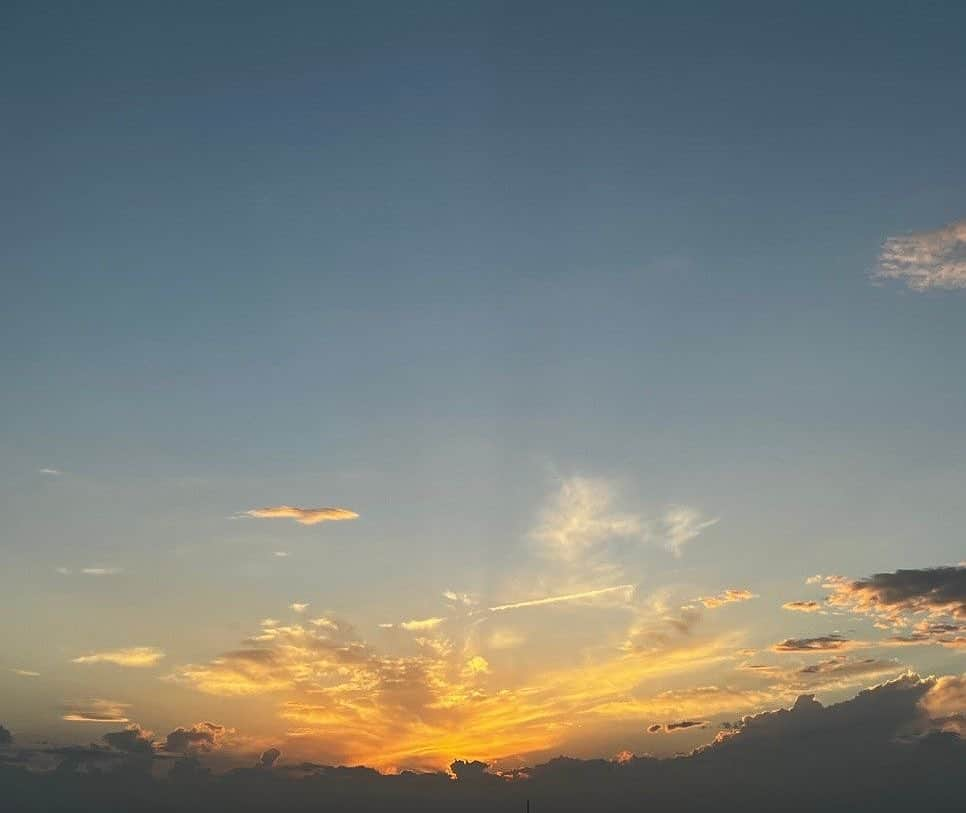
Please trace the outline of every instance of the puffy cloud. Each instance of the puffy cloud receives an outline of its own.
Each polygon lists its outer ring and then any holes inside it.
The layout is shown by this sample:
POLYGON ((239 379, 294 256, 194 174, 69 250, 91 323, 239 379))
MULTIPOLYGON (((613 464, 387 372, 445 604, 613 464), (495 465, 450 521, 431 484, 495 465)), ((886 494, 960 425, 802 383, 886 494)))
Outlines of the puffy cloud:
POLYGON ((676 722, 669 722, 661 724, 653 724, 647 727, 648 733, 663 733, 668 734, 695 728, 706 728, 711 724, 707 721, 697 720, 683 720, 676 722))
POLYGON ((73 658, 72 662, 78 664, 89 664, 108 663, 120 666, 140 668, 155 666, 163 657, 165 653, 156 647, 142 646, 99 652, 73 658))
POLYGON ((355 519, 359 517, 358 513, 345 508, 335 507, 311 508, 302 508, 284 505, 248 510, 245 514, 253 518, 272 519, 282 518, 295 520, 300 524, 309 526, 329 521, 342 521, 355 519))
POLYGON ((90 700, 68 704, 64 709, 63 720, 73 722, 110 723, 130 723, 125 709, 131 708, 129 704, 103 699, 92 699, 90 700))
POLYGON ((904 615, 924 613, 931 617, 949 616, 959 619, 966 619, 966 565, 899 570, 892 573, 879 573, 865 579, 851 580, 840 577, 829 577, 823 586, 832 591, 828 598, 829 605, 859 613, 872 615, 894 623, 901 623, 904 615))
POLYGON ((289 606, 291 610, 297 613, 304 613, 310 604, 306 603, 292 602, 289 606))
POLYGON ((463 593, 450 590, 445 590, 442 595, 447 601, 469 607, 475 606, 477 602, 473 596, 467 593, 463 593))
POLYGON ((148 755, 154 753, 154 744, 152 740, 152 732, 141 729, 137 724, 133 724, 123 731, 106 733, 102 738, 106 743, 116 750, 132 754, 148 755))
POLYGON ((817 613, 823 611, 823 605, 819 602, 808 600, 789 601, 781 605, 783 609, 796 612, 809 613, 817 613))
POLYGON ((727 604, 746 601, 757 597, 757 595, 746 589, 729 588, 716 595, 707 597, 700 597, 694 600, 703 604, 706 608, 713 609, 727 604))
POLYGON ((873 273, 873 279, 896 280, 905 283, 910 289, 921 292, 931 289, 966 289, 966 220, 960 220, 942 228, 888 238, 882 246, 877 268, 873 273))
POLYGON ((277 748, 270 748, 264 751, 263 751, 259 758, 259 766, 263 768, 272 768, 281 756, 281 751, 277 748))
POLYGON ((817 637, 794 639, 786 639, 774 645, 771 650, 780 653, 801 652, 814 652, 837 651, 853 648, 861 645, 836 633, 817 637))
POLYGON ((229 731, 225 726, 210 722, 201 722, 193 725, 189 728, 179 727, 168 734, 161 748, 166 752, 182 754, 193 752, 207 752, 220 747, 222 737, 229 731))

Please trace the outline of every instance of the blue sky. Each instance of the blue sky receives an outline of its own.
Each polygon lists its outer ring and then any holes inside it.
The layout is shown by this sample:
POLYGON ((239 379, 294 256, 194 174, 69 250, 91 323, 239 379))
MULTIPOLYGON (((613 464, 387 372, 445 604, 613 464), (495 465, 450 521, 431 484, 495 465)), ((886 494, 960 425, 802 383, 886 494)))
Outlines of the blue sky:
MULTIPOLYGON (((3 28, 2 223, 0 505, 5 521, 0 607, 32 619, 9 633, 2 666, 42 672, 29 687, 5 673, 0 685, 24 694, 22 726, 40 735, 57 724, 65 697, 95 691, 69 660, 91 650, 155 643, 167 652, 163 671, 212 658, 296 600, 350 619, 370 641, 381 622, 439 616, 442 590, 467 591, 490 605, 599 586, 587 562, 563 578, 534 549, 542 517, 576 482, 608 495, 594 510, 655 524, 630 551, 614 525, 598 539, 642 597, 677 590, 683 602, 733 586, 753 590, 772 609, 726 608, 756 645, 828 628, 825 619, 788 618, 778 609, 815 572, 852 577, 963 561, 964 286, 912 288, 901 279, 874 279, 886 239, 902 234, 927 235, 966 216, 963 12, 956 4, 602 4, 358 4, 335 10, 296 4, 170 4, 161 9, 97 3, 45 8, 15 3, 3 28), (347 505, 360 520, 311 526, 235 518, 254 507, 347 505), (678 558, 651 543, 672 506, 690 507, 708 524, 678 558), (84 579, 82 568, 121 570, 84 579)), ((148 705, 159 675, 137 672, 142 685, 103 682, 159 727, 201 717, 204 705, 188 691, 148 705)), ((593 607, 574 621, 555 614, 540 622, 539 666, 559 668, 567 631, 601 626, 593 607)), ((937 647, 916 650, 917 668, 962 670, 962 655, 937 647)), ((272 710, 223 708, 269 736, 272 710)))

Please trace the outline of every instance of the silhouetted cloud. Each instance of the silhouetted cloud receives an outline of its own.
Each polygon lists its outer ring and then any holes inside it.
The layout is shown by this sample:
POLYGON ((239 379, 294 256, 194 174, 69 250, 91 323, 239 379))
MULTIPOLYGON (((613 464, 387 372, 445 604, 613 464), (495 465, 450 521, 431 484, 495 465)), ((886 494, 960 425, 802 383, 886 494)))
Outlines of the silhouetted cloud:
POLYGON ((707 721, 697 720, 683 720, 675 722, 669 722, 661 724, 653 724, 647 727, 648 733, 663 733, 667 734, 694 728, 706 728, 711 724, 707 721))
POLYGON ((135 724, 122 731, 106 733, 102 738, 108 745, 117 750, 128 753, 145 755, 154 753, 154 747, 151 732, 143 730, 135 724))
POLYGON ((259 765, 264 768, 269 768, 273 767, 281 756, 281 751, 276 748, 270 748, 264 751, 263 751, 259 758, 259 765))
POLYGON ((359 513, 340 507, 302 508, 285 505, 281 505, 249 510, 245 512, 247 516, 264 519, 294 519, 300 524, 309 526, 329 521, 342 521, 355 519, 359 517, 359 513))
POLYGON ((97 652, 73 658, 72 662, 78 664, 93 664, 106 663, 128 667, 142 668, 154 666, 164 657, 164 652, 156 647, 142 646, 97 652))
POLYGON ((13 737, 10 731, 2 725, 0 725, 0 746, 4 746, 9 745, 13 742, 13 737))
POLYGON ((167 734, 161 749, 167 752, 182 754, 190 752, 207 752, 219 747, 221 738, 225 735, 227 730, 225 726, 210 722, 201 722, 193 725, 189 728, 179 727, 167 734))
POLYGON ((966 288, 966 220, 962 220, 935 230, 918 232, 887 238, 882 247, 877 268, 873 274, 873 279, 897 280, 906 284, 910 289, 921 292, 931 289, 957 289, 966 288))

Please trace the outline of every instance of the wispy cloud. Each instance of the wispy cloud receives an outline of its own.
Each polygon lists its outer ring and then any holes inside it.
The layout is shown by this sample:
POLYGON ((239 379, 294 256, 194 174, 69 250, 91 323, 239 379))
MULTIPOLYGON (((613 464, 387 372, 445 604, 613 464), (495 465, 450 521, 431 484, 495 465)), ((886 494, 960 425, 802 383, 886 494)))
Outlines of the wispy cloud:
POLYGON ((38 472, 45 475, 54 476, 60 476, 64 473, 62 470, 55 468, 40 468, 38 472))
POLYGON ((966 220, 960 220, 942 228, 887 238, 882 247, 877 268, 872 275, 875 280, 895 280, 905 283, 909 289, 922 292, 931 289, 966 289, 966 220))
POLYGON ((80 572, 85 575, 99 576, 112 575, 116 575, 122 573, 123 569, 119 567, 89 567, 85 568, 82 568, 80 572))
POLYGON ((417 619, 401 622, 398 626, 407 631, 424 631, 434 629, 444 622, 446 619, 442 617, 433 617, 424 619, 417 619))
POLYGON ((618 593, 628 596, 636 589, 634 584, 625 584, 600 589, 546 597, 493 606, 488 608, 490 612, 499 612, 530 607, 544 606, 559 603, 593 599, 603 596, 618 593))
POLYGON ((703 604, 706 608, 713 609, 727 604, 741 602, 757 598, 757 595, 746 589, 733 588, 729 588, 716 595, 707 597, 700 597, 694 600, 703 604))
POLYGON ((698 537, 702 531, 713 526, 719 522, 719 518, 705 518, 701 512, 696 509, 681 505, 670 507, 665 513, 662 519, 662 528, 665 548, 675 556, 681 557, 684 545, 698 537))
POLYGON ((304 613, 307 608, 309 607, 309 603, 292 602, 289 606, 290 609, 297 613, 304 613))
POLYGON ((62 717, 64 721, 77 722, 104 723, 126 723, 130 722, 126 711, 131 705, 117 701, 101 699, 93 699, 85 701, 79 701, 66 704, 62 717))
POLYGON ((27 670, 17 668, 13 668, 9 670, 15 674, 22 677, 39 677, 40 673, 35 671, 27 670))
POLYGON ((709 721, 693 720, 684 720, 676 722, 669 722, 661 724, 652 724, 647 728, 647 732, 652 734, 657 733, 663 733, 668 734, 695 728, 706 728, 710 725, 709 721))
POLYGON ((141 668, 154 666, 163 658, 165 653, 156 647, 144 646, 98 652, 74 658, 72 662, 78 664, 92 664, 107 663, 127 667, 141 668))
POLYGON ((344 521, 358 518, 359 514, 351 510, 339 507, 303 508, 285 505, 280 505, 248 510, 244 514, 250 517, 264 519, 293 519, 300 524, 309 526, 329 521, 344 521))
POLYGON ((290 554, 286 551, 274 551, 273 554, 275 557, 282 558, 288 557, 290 554))

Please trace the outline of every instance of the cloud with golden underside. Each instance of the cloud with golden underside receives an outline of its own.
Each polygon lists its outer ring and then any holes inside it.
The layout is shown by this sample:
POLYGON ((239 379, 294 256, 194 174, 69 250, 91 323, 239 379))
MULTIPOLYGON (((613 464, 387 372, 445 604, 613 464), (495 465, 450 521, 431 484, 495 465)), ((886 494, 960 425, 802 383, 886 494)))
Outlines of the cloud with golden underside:
MULTIPOLYGON (((383 768, 444 766, 456 755, 471 758, 490 758, 550 748, 563 741, 575 722, 590 728, 618 719, 707 716, 715 706, 715 691, 690 698, 686 695, 638 697, 635 688, 646 679, 698 671, 734 658, 735 639, 683 640, 644 659, 638 652, 615 650, 600 661, 538 673, 524 683, 504 683, 500 674, 481 655, 443 639, 416 639, 417 655, 386 656, 348 632, 296 624, 263 629, 240 647, 206 663, 183 665, 165 679, 214 695, 252 697, 275 694, 280 715, 303 737, 318 741, 325 748, 339 747, 336 759, 383 768)), ((722 709, 754 708, 764 695, 759 691, 740 691, 719 692, 722 709)))
POLYGON ((249 517, 263 519, 293 519, 300 524, 308 526, 319 524, 323 522, 352 520, 358 518, 359 514, 351 510, 339 507, 303 508, 286 505, 280 505, 248 510, 244 513, 249 517))
POLYGON ((139 646, 91 653, 73 658, 71 663, 80 664, 97 664, 106 663, 124 667, 143 668, 154 666, 164 657, 165 653, 156 647, 146 646, 139 646))
POLYGON ((695 601, 700 602, 705 608, 714 609, 728 604, 742 602, 757 598, 757 595, 746 589, 734 588, 729 588, 716 595, 705 597, 698 597, 695 601))
POLYGON ((789 611, 805 613, 816 613, 823 612, 824 607, 820 602, 809 600, 798 600, 786 602, 782 606, 782 608, 789 611))
POLYGON ((100 723, 126 723, 130 722, 127 714, 130 704, 104 699, 92 699, 84 701, 78 701, 66 704, 63 710, 62 719, 69 722, 100 723))
POLYGON ((831 592, 826 601, 830 607, 871 618, 876 627, 894 633, 882 643, 894 645, 913 644, 934 644, 952 649, 966 648, 966 565, 957 565, 879 573, 866 578, 852 579, 839 576, 826 577, 822 586, 831 592))

